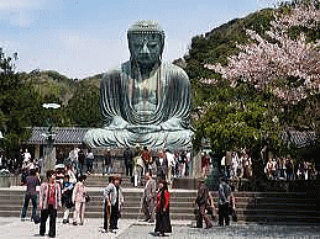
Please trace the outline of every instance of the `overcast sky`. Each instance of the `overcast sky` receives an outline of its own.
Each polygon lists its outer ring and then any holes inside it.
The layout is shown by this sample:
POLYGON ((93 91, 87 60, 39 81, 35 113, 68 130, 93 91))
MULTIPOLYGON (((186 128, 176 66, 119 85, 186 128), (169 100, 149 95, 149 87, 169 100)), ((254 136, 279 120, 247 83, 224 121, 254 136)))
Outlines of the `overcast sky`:
POLYGON ((29 72, 34 69, 49 70, 55 70, 71 78, 82 78, 101 73, 118 64, 127 60, 129 56, 126 38, 126 30, 136 21, 142 19, 154 19, 158 21, 166 33, 166 43, 163 58, 170 61, 181 57, 187 52, 192 37, 208 32, 213 28, 238 17, 242 17, 267 6, 273 6, 277 0, 138 0, 0 0, 0 45, 6 53, 18 52, 17 70, 29 72))

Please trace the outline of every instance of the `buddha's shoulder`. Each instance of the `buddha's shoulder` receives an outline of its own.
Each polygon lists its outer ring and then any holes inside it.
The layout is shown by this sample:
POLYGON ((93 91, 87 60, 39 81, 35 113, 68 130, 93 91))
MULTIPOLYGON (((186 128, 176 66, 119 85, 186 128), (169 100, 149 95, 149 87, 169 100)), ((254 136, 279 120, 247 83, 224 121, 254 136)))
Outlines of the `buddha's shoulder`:
POLYGON ((164 67, 166 70, 167 71, 172 75, 176 76, 180 78, 184 78, 188 79, 188 76, 184 70, 180 67, 176 65, 169 62, 163 62, 164 66, 164 67))
POLYGON ((103 74, 101 79, 103 80, 106 79, 117 77, 119 77, 121 72, 121 65, 116 65, 118 66, 115 66, 111 68, 106 72, 103 74))

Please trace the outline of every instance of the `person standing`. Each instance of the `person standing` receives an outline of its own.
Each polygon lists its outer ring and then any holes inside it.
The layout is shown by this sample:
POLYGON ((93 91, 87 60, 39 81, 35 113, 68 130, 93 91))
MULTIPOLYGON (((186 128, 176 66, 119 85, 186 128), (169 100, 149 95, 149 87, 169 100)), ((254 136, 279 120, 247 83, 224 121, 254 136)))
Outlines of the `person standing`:
POLYGON ((84 215, 85 207, 87 192, 86 188, 84 184, 84 183, 86 179, 86 175, 81 175, 79 178, 79 182, 75 185, 72 196, 72 202, 74 203, 75 207, 73 219, 73 225, 77 226, 78 225, 83 225, 84 223, 84 215))
POLYGON ((126 169, 126 174, 127 176, 131 176, 132 177, 133 160, 133 154, 129 147, 128 146, 125 150, 123 155, 125 163, 126 169))
POLYGON ((49 237, 55 237, 56 235, 56 225, 57 209, 62 207, 61 200, 61 189, 60 184, 56 182, 55 178, 55 174, 54 170, 48 170, 46 174, 47 178, 47 182, 45 182, 41 185, 39 197, 39 208, 41 211, 40 236, 44 236, 44 235, 46 231, 46 223, 49 216, 50 216, 49 227, 49 237))
POLYGON ((158 159, 156 160, 157 170, 157 177, 165 181, 167 177, 168 169, 168 161, 166 157, 166 156, 162 150, 161 149, 158 153, 158 159))
POLYGON ((94 156, 94 155, 91 149, 88 150, 87 161, 88 159, 87 163, 88 161, 87 166, 88 174, 92 173, 93 168, 94 156))
POLYGON ((110 216, 110 223, 108 226, 108 220, 106 220, 108 215, 106 211, 105 215, 104 228, 108 233, 109 228, 112 232, 119 228, 117 227, 118 219, 119 219, 121 215, 121 207, 124 201, 122 190, 120 186, 121 180, 120 176, 116 175, 116 176, 112 177, 110 182, 106 188, 104 192, 106 207, 108 210, 111 209, 110 216))
POLYGON ((38 175, 37 175, 35 167, 34 167, 30 169, 30 175, 25 178, 23 182, 22 180, 22 185, 26 185, 27 187, 23 206, 22 210, 21 219, 23 221, 25 221, 26 215, 27 210, 29 201, 31 198, 32 204, 32 208, 33 206, 31 220, 34 220, 36 216, 37 208, 37 197, 36 186, 40 185, 41 181, 38 175))
POLYGON ((209 156, 205 151, 201 158, 201 163, 202 173, 202 177, 206 177, 208 174, 210 163, 210 158, 209 156))
MULTIPOLYGON (((224 220, 227 227, 230 224, 229 211, 231 203, 231 187, 226 183, 226 179, 225 176, 221 176, 219 179, 220 183, 219 182, 218 197, 219 219, 219 225, 222 226, 224 225, 224 220)), ((235 205, 233 202, 233 207, 235 207, 235 205)))
POLYGON ((72 200, 73 186, 74 186, 73 184, 69 182, 69 175, 65 174, 67 175, 64 175, 62 187, 62 204, 64 213, 63 216, 63 224, 69 223, 69 214, 70 210, 73 206, 72 200))
POLYGON ((103 174, 107 173, 109 175, 111 172, 112 158, 111 154, 111 150, 109 149, 108 148, 105 152, 104 157, 104 167, 103 174))
POLYGON ((143 192, 142 201, 142 210, 145 216, 145 221, 151 223, 153 223, 155 219, 155 204, 157 193, 157 186, 155 181, 152 177, 152 173, 151 172, 147 172, 145 176, 147 181, 143 192))
POLYGON ((85 154, 83 149, 82 148, 79 152, 78 160, 79 162, 79 174, 82 175, 83 175, 84 166, 85 160, 85 154))
POLYGON ((159 191, 157 197, 156 221, 155 234, 165 236, 165 233, 172 233, 172 228, 170 220, 170 212, 169 214, 170 208, 170 194, 168 190, 167 182, 163 180, 159 179, 158 183, 158 187, 159 191))
MULTIPOLYGON (((213 222, 208 216, 206 213, 206 210, 208 210, 212 207, 214 208, 214 205, 211 199, 210 193, 209 190, 204 181, 204 179, 199 179, 198 184, 198 194, 196 200, 196 204, 198 205, 199 209, 200 216, 198 222, 197 221, 197 226, 198 228, 202 228, 202 222, 203 218, 205 220, 206 228, 207 229, 213 227, 213 222)), ((214 215, 215 213, 215 209, 213 209, 212 210, 214 215)))

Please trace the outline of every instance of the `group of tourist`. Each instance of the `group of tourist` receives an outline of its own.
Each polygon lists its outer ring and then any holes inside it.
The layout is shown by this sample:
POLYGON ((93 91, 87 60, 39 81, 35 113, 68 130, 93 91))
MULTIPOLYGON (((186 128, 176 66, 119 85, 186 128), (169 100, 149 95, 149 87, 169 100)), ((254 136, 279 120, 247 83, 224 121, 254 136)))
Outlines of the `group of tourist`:
POLYGON ((269 179, 276 180, 282 179, 283 180, 303 180, 316 179, 318 173, 315 169, 315 165, 305 160, 301 160, 295 164, 293 159, 289 157, 285 158, 286 157, 278 157, 276 158, 269 158, 269 159, 264 169, 264 171, 269 179))
POLYGON ((225 156, 222 157, 221 162, 221 169, 224 173, 227 178, 232 180, 236 180, 240 178, 250 178, 252 175, 252 162, 251 158, 249 154, 246 150, 242 150, 238 153, 237 151, 229 152, 227 152, 225 156))
POLYGON ((20 220, 25 221, 28 204, 31 198, 33 207, 32 211, 31 220, 36 223, 40 223, 40 235, 44 235, 46 231, 46 224, 48 217, 50 217, 49 224, 49 237, 55 237, 56 233, 56 225, 57 211, 59 208, 63 209, 63 224, 69 223, 69 212, 74 206, 73 221, 73 225, 83 225, 84 221, 85 202, 88 200, 88 194, 84 182, 86 179, 86 175, 80 175, 77 181, 69 165, 61 175, 61 169, 53 170, 48 170, 46 173, 46 179, 41 185, 41 180, 36 168, 32 167, 26 177, 22 178, 21 185, 26 185, 27 187, 20 220), (40 185, 39 196, 39 208, 41 212, 40 219, 37 213, 37 206, 38 208, 37 199, 38 199, 36 187, 40 185))

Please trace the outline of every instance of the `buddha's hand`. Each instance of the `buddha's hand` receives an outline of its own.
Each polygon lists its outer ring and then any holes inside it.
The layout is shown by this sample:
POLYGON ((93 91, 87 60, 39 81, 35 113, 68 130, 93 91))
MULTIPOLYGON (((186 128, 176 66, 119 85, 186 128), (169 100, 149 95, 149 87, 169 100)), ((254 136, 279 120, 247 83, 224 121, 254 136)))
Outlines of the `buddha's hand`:
POLYGON ((115 129, 116 130, 120 129, 124 129, 128 127, 129 123, 128 125, 128 122, 127 122, 120 117, 115 117, 110 125, 111 126, 107 126, 111 129, 115 129))
POLYGON ((131 125, 126 127, 127 130, 133 133, 142 133, 140 134, 148 133, 152 133, 159 132, 163 129, 162 128, 161 126, 153 125, 152 126, 148 125, 149 126, 143 125, 131 125))

